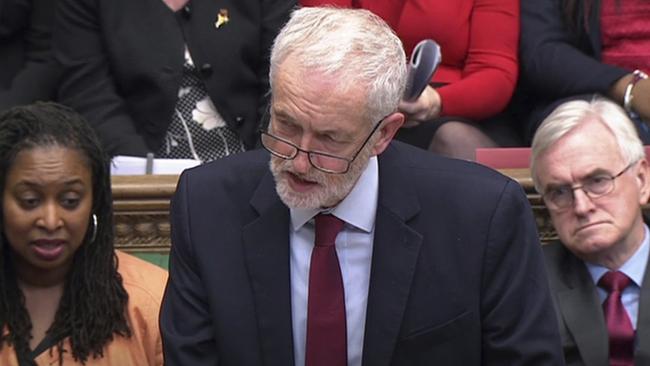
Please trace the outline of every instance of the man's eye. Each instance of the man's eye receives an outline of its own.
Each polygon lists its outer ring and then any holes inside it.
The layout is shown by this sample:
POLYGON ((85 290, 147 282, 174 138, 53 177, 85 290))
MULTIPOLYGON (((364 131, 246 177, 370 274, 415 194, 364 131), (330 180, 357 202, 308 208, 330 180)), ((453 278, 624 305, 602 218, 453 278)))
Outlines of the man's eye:
POLYGON ((281 121, 277 121, 274 125, 277 134, 278 133, 284 134, 286 135, 290 135, 298 132, 299 130, 297 126, 296 125, 281 121))
POLYGON ((609 181, 610 179, 610 177, 602 175, 600 176, 598 176, 590 177, 586 183, 586 184, 593 185, 597 185, 605 183, 609 181))
POLYGON ((552 198, 553 199, 562 197, 567 195, 571 192, 569 187, 556 187, 558 188, 553 188, 551 189, 547 192, 548 196, 552 198))

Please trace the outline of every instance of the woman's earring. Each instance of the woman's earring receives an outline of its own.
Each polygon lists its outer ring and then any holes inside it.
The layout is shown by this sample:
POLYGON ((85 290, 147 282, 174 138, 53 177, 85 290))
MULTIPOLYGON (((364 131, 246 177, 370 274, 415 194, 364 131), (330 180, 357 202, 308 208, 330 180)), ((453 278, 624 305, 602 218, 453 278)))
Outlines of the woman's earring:
POLYGON ((97 234, 97 225, 98 227, 97 216, 94 214, 92 214, 92 233, 90 241, 91 243, 95 241, 97 234))

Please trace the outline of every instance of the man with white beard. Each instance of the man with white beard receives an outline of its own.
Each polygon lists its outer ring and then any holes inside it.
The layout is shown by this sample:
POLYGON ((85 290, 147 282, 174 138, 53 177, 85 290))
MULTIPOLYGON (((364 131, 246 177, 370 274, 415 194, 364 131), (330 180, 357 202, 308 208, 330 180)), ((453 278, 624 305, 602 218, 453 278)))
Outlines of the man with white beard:
POLYGON ((391 140, 405 119, 396 109, 405 89, 406 72, 405 57, 400 41, 383 21, 368 11, 325 8, 298 9, 276 39, 272 50, 270 74, 272 96, 269 127, 261 131, 262 150, 245 153, 184 172, 172 204, 172 241, 170 277, 160 318, 166 365, 294 365, 298 366, 423 365, 563 365, 559 337, 532 213, 519 184, 493 171, 468 162, 442 158, 391 140))

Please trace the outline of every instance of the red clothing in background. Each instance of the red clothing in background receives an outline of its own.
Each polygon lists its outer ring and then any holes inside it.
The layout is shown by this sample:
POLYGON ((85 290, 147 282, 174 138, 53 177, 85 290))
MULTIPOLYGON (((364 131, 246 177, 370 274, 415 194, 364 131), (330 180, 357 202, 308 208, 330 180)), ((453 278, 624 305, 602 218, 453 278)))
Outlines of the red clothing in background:
POLYGON ((603 0, 601 11, 602 60, 602 62, 624 68, 629 70, 640 69, 646 72, 650 72, 650 21, 650 2, 643 0, 628 0, 624 1, 610 0, 603 0))
POLYGON ((441 46, 442 63, 431 81, 448 84, 437 89, 442 99, 442 116, 459 116, 477 121, 493 116, 503 110, 510 100, 516 84, 518 71, 519 7, 519 0, 303 0, 299 2, 305 6, 335 5, 345 7, 358 7, 370 10, 384 19, 391 25, 403 42, 408 56, 420 39, 431 38, 441 46))

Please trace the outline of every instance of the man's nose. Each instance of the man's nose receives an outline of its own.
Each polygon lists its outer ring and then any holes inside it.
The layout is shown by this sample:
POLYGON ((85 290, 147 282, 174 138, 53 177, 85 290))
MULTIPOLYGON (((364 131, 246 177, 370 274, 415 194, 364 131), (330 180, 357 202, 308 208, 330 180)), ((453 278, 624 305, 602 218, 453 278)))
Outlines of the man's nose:
POLYGON ((296 156, 293 160, 293 164, 294 172, 298 173, 305 174, 308 172, 311 167, 311 164, 309 160, 309 156, 308 153, 299 150, 296 156))
POLYGON ((573 206, 575 214, 584 214, 588 212, 594 208, 594 204, 592 199, 588 195, 582 188, 578 188, 573 191, 573 206))

